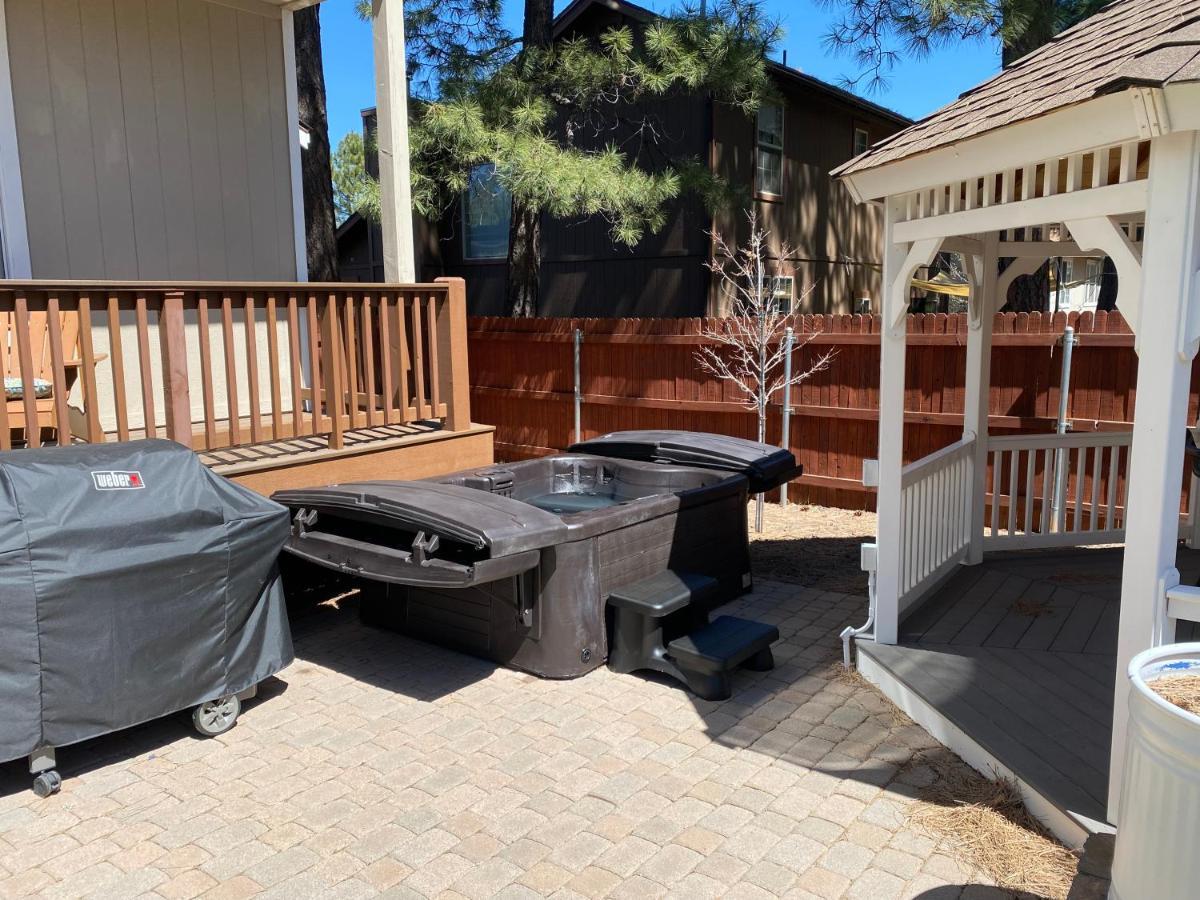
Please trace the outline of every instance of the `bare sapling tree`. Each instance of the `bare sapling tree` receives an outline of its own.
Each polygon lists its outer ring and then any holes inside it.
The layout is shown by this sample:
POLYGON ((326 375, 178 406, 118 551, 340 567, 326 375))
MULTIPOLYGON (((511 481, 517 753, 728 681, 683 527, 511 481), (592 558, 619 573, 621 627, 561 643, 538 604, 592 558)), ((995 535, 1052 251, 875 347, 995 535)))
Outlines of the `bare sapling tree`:
MULTIPOLYGON (((748 213, 749 235, 744 245, 732 249, 722 235, 713 231, 714 253, 709 266, 731 303, 725 317, 705 323, 700 334, 705 340, 694 355, 700 370, 734 385, 743 397, 747 408, 757 413, 757 441, 765 444, 767 413, 771 399, 829 367, 836 352, 828 350, 801 368, 789 365, 787 334, 793 330, 792 355, 812 341, 818 332, 800 330, 800 317, 795 311, 817 286, 815 282, 793 297, 780 298, 775 290, 778 267, 773 261, 769 246, 770 233, 760 228, 754 211, 748 213)), ((756 530, 762 531, 763 495, 757 495, 756 530)), ((790 247, 782 246, 777 258, 782 260, 794 256, 790 247)), ((789 446, 788 435, 783 435, 783 446, 789 446)))

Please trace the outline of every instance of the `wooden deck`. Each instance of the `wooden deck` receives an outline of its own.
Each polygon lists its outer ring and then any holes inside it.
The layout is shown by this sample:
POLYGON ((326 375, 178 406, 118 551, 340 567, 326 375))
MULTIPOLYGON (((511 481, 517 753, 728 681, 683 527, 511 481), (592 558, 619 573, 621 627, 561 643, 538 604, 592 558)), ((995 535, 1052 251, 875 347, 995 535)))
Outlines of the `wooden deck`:
MULTIPOLYGON (((962 568, 903 621, 899 645, 858 644, 859 653, 891 675, 1054 806, 1078 822, 1105 823, 1122 557, 1121 548, 995 554, 977 566, 962 568)), ((1177 564, 1185 583, 1195 583, 1200 575, 1200 552, 1180 548, 1177 564)), ((1194 626, 1189 623, 1179 639, 1191 639, 1194 626)))

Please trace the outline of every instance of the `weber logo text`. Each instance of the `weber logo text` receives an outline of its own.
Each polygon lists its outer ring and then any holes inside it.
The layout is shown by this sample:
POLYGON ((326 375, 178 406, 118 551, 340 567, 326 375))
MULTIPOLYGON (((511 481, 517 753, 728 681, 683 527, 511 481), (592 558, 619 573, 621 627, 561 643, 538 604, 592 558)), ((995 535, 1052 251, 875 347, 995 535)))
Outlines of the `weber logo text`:
POLYGON ((139 490, 145 487, 140 473, 136 471, 95 471, 91 473, 96 490, 139 490))

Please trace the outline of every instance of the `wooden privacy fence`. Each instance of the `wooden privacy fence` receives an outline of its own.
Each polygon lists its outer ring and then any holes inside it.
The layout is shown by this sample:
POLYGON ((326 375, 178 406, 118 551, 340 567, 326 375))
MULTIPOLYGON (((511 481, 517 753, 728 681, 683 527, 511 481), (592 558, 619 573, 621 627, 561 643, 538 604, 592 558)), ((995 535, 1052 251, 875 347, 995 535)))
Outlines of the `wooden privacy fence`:
MULTIPOLYGON (((538 319, 472 318, 469 322, 472 398, 476 420, 496 426, 496 454, 507 459, 547 454, 573 441, 573 331, 581 328, 582 431, 585 438, 618 429, 680 428, 754 437, 755 418, 733 386, 700 372, 693 354, 704 338, 702 319, 538 319)), ((1063 329, 1070 323, 1077 332, 1068 409, 1073 432, 1126 431, 1132 428, 1137 366, 1132 335, 1119 313, 1002 314, 995 315, 989 401, 990 429, 994 435, 1053 432, 1060 389, 1063 329)), ((872 491, 861 486, 862 460, 877 456, 880 318, 876 316, 799 316, 796 331, 816 336, 796 354, 795 366, 802 368, 819 352, 837 351, 831 366, 792 391, 792 428, 787 442, 806 470, 790 494, 797 500, 860 508, 873 504, 872 491)), ((964 315, 925 314, 909 316, 905 401, 905 462, 913 462, 962 439, 967 325, 964 315)), ((768 441, 782 444, 779 406, 769 416, 768 441)), ((1197 419, 1197 391, 1194 377, 1188 421, 1197 419)))
POLYGON ((187 284, 0 282, 0 367, 9 386, 0 413, 0 449, 77 441, 97 442, 166 436, 200 451, 298 437, 319 437, 333 449, 342 447, 344 430, 440 419, 450 431, 468 427, 470 416, 466 369, 465 289, 460 278, 419 285, 218 283, 187 284))

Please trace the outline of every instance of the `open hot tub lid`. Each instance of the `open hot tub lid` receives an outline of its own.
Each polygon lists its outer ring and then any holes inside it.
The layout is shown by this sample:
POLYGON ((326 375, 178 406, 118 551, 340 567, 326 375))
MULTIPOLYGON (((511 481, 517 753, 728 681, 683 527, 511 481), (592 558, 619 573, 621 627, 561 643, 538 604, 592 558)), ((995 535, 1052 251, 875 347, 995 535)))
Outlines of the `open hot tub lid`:
POLYGON ((275 492, 272 499, 291 508, 352 512, 380 524, 426 531, 488 551, 490 557, 495 558, 547 547, 564 541, 569 530, 561 517, 513 499, 462 486, 421 481, 370 481, 275 492))
POLYGON ((570 446, 569 451, 619 458, 741 473, 749 479, 751 493, 758 493, 772 489, 800 475, 802 471, 791 452, 768 444, 718 434, 673 430, 614 431, 570 446))

